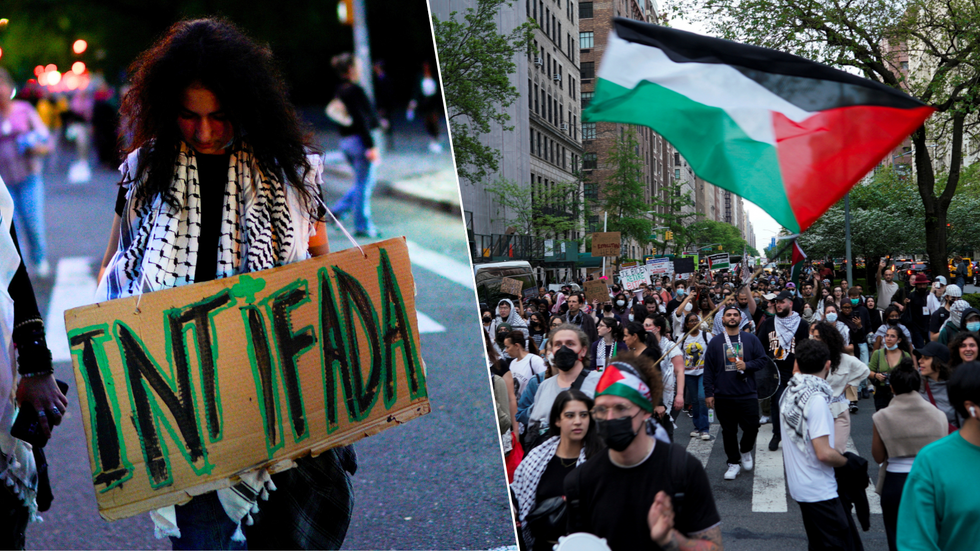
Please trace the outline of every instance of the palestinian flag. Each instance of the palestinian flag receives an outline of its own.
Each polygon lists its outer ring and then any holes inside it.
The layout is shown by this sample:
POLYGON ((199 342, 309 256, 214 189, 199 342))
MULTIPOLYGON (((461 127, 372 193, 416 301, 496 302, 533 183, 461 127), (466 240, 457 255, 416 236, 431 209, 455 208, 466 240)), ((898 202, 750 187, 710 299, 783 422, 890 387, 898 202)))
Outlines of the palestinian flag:
POLYGON ((632 367, 621 362, 614 362, 603 370, 602 375, 596 386, 595 396, 606 395, 612 395, 627 399, 649 412, 654 411, 650 389, 635 373, 632 367))
POLYGON ((791 277, 790 281, 796 282, 799 280, 803 262, 807 257, 805 253, 804 253, 795 238, 792 245, 791 270, 791 277))
POLYGON ((582 120, 628 123, 649 126, 670 142, 689 162, 699 177, 755 203, 794 234, 806 229, 921 124, 935 110, 893 88, 789 54, 616 17, 597 77, 594 97, 582 120))

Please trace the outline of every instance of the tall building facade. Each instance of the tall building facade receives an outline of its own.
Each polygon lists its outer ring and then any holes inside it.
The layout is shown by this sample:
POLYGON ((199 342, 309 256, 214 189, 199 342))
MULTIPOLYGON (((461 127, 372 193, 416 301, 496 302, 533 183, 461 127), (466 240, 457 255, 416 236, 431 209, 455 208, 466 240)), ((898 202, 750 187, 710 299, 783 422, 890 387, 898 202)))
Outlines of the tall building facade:
MULTIPOLYGON (((610 155, 617 142, 629 131, 633 132, 638 143, 637 152, 642 160, 642 178, 645 184, 644 199, 650 205, 658 199, 668 199, 668 187, 674 174, 674 151, 668 142, 648 127, 608 122, 582 123, 583 173, 586 177, 585 198, 598 199, 616 169, 610 161, 610 155)), ((578 2, 581 88, 581 105, 586 107, 594 95, 596 72, 612 30, 614 16, 647 22, 658 21, 657 6, 650 0, 600 0, 578 2)), ((634 259, 653 252, 652 245, 644 243, 625 243, 622 255, 634 259)), ((586 231, 601 231, 601 212, 592 212, 586 222, 586 231)), ((652 208, 650 215, 663 214, 664 207, 652 208)))

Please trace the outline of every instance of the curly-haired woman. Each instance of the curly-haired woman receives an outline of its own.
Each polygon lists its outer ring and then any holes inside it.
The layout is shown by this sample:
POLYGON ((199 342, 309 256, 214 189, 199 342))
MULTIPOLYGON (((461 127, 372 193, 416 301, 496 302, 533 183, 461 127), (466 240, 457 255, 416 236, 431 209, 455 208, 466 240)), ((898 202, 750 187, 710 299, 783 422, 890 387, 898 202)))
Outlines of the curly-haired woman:
MULTIPOLYGON (((284 83, 274 66, 272 52, 252 41, 231 23, 216 18, 177 22, 131 65, 132 87, 121 106, 133 140, 121 169, 123 177, 107 252, 104 258, 97 297, 106 300, 268 269, 329 252, 323 218, 326 210, 319 198, 320 158, 309 153, 309 143, 293 107, 288 103, 284 83)), ((297 467, 271 477, 278 489, 253 517, 254 525, 240 526, 254 504, 233 488, 199 495, 184 505, 161 509, 153 516, 158 528, 170 535, 175 549, 194 548, 232 549, 247 546, 254 548, 339 548, 345 536, 353 504, 349 474, 357 468, 352 448, 340 448, 311 459, 299 459, 297 467)), ((256 492, 268 478, 268 473, 257 471, 242 476, 256 492)))

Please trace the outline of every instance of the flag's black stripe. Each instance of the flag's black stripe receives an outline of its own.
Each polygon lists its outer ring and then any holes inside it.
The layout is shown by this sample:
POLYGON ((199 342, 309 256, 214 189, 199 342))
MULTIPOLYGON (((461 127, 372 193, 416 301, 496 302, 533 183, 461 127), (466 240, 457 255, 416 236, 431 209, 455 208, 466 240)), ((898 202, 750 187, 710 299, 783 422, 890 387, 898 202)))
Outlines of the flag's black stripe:
POLYGON ((696 63, 729 65, 774 94, 807 111, 820 111, 834 108, 863 105, 911 109, 923 106, 921 102, 894 88, 787 53, 751 45, 744 44, 622 18, 614 18, 616 34, 624 40, 660 49, 675 63, 696 63))

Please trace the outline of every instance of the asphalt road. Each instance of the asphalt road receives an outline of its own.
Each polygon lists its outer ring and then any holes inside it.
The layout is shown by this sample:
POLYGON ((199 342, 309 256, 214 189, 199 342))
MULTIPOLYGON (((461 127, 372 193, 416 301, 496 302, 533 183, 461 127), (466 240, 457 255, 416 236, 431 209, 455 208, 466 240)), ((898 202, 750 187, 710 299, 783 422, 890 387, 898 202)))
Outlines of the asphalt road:
MULTIPOLYGON (((708 443, 688 436, 693 429, 693 422, 686 414, 680 413, 675 432, 676 441, 704 462, 716 504, 722 520, 723 541, 726 551, 744 551, 764 549, 774 551, 806 551, 807 541, 798 504, 789 495, 787 490, 779 485, 785 480, 781 449, 774 452, 768 452, 769 439, 772 433, 771 424, 762 425, 753 456, 756 465, 751 472, 742 471, 733 482, 722 479, 728 465, 717 420, 710 430, 716 436, 708 443), (775 512, 780 509, 786 512, 775 512)), ((868 460, 872 494, 879 467, 871 457, 873 399, 859 400, 859 412, 851 417, 851 437, 855 451, 868 460)), ((888 550, 881 513, 875 513, 873 504, 869 531, 860 533, 865 551, 888 550)), ((785 439, 781 445, 788 443, 785 439)))
MULTIPOLYGON (((344 549, 484 549, 514 545, 514 536, 475 301, 468 258, 461 216, 429 210, 406 201, 381 196, 374 199, 375 220, 386 237, 408 236, 418 292, 416 302, 420 317, 422 355, 426 363, 432 413, 357 443, 360 465, 354 478, 355 506, 344 549)), ((43 523, 28 527, 27 549, 170 549, 170 541, 156 538, 147 514, 108 523, 98 516, 76 389, 69 392, 70 411, 46 448, 55 500, 43 523)), ((46 313, 51 302, 78 295, 94 277, 106 245, 116 190, 117 173, 104 169, 96 170, 92 182, 74 185, 65 182, 66 162, 63 158, 48 171, 46 198, 51 267, 60 266, 60 276, 34 280, 42 312, 46 313)), ((397 136, 400 151, 418 153, 420 170, 453 164, 448 152, 433 156, 415 127, 397 136)), ((55 363, 56 376, 75 386, 71 363, 62 360, 55 363)), ((329 177, 324 193, 328 201, 343 191, 346 181, 329 177)), ((339 231, 331 227, 330 238, 334 250, 350 246, 339 231)))

